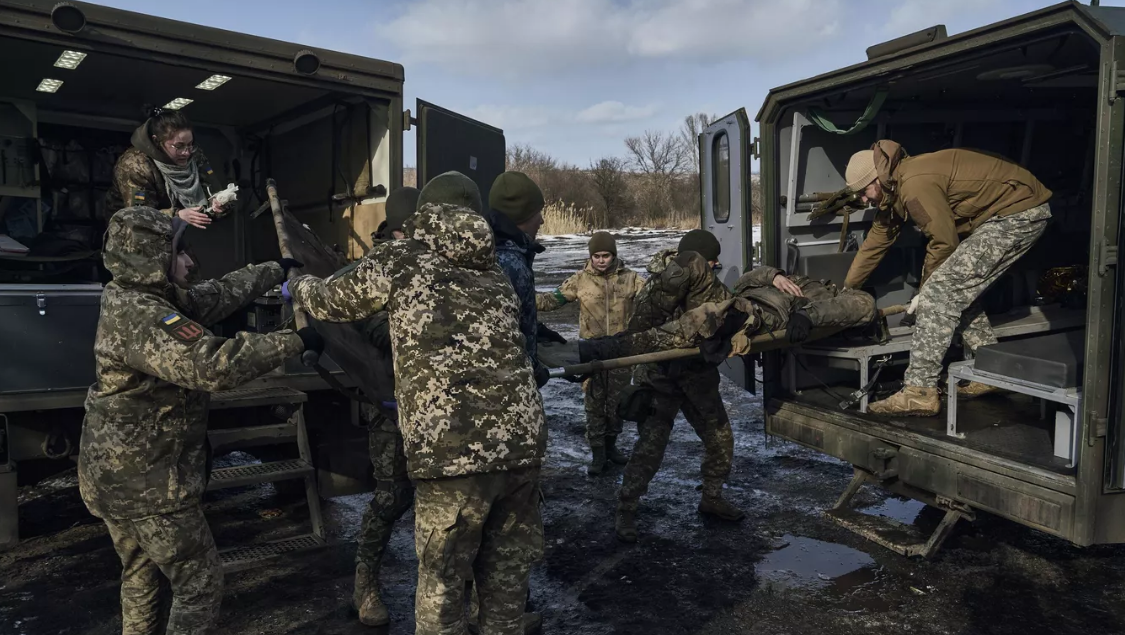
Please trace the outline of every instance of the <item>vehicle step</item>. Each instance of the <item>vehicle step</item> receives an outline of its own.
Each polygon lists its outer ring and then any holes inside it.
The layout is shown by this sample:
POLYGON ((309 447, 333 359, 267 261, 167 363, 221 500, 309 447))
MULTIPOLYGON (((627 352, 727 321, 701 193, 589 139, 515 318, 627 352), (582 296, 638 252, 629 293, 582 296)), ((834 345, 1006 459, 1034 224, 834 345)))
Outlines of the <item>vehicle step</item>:
POLYGON ((284 387, 269 387, 267 388, 247 388, 213 393, 210 402, 210 409, 215 410, 284 404, 295 404, 307 402, 307 395, 303 392, 284 387))
POLYGON ((284 555, 307 551, 324 547, 327 543, 324 539, 312 534, 307 534, 294 537, 263 543, 256 543, 225 549, 219 552, 224 572, 232 572, 247 569, 269 561, 284 555))
POLYGON ((930 537, 924 534, 917 528, 883 516, 876 516, 849 509, 835 509, 824 512, 826 516, 843 527, 894 552, 907 556, 918 556, 924 554, 930 537))
POLYGON ((243 448, 296 442, 298 434, 297 424, 291 421, 280 423, 245 427, 212 429, 208 431, 208 438, 214 453, 243 448))
POLYGON ((310 464, 299 458, 280 461, 213 469, 208 486, 208 491, 305 477, 313 473, 314 469, 310 464))

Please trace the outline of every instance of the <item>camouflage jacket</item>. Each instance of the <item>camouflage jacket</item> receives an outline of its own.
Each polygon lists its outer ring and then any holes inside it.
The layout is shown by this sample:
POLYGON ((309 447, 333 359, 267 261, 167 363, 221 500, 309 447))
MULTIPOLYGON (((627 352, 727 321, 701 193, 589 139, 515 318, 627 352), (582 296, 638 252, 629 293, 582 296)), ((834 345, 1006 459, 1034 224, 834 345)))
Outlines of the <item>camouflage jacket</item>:
POLYGON ((856 289, 840 288, 828 281, 816 281, 804 276, 786 274, 780 269, 768 266, 760 266, 742 275, 735 284, 734 295, 752 300, 757 311, 768 311, 773 314, 768 316, 760 314, 762 324, 770 328, 785 328, 790 315, 795 311, 802 310, 807 312, 815 327, 832 326, 852 327, 869 323, 875 318, 875 302, 872 296, 856 289), (804 296, 790 295, 773 286, 773 279, 779 275, 784 275, 804 291, 804 296))
MULTIPOLYGON (((114 168, 112 186, 106 196, 106 215, 111 216, 122 208, 133 206, 143 206, 155 208, 169 215, 183 206, 169 197, 165 179, 153 161, 160 160, 167 162, 167 154, 152 142, 148 135, 146 124, 134 131, 131 140, 132 146, 119 157, 114 168)), ((201 149, 195 148, 191 160, 195 163, 204 186, 213 194, 225 188, 201 149)))
POLYGON ((552 292, 537 294, 536 303, 539 311, 553 311, 571 302, 578 301, 580 310, 579 319, 579 336, 584 339, 616 334, 625 330, 633 310, 634 298, 645 282, 644 278, 628 268, 620 259, 615 258, 606 272, 598 272, 588 260, 583 270, 571 276, 552 292))
POLYGON ((231 389, 269 371, 303 350, 302 340, 289 330, 266 334, 241 333, 231 339, 212 336, 204 326, 222 319, 282 281, 282 269, 275 263, 246 267, 217 280, 206 281, 187 289, 174 288, 168 281, 167 272, 171 263, 172 219, 151 208, 127 208, 110 219, 104 261, 115 279, 104 288, 95 343, 96 382, 88 392, 78 468, 80 493, 92 513, 102 518, 131 519, 171 512, 200 502, 205 480, 205 443, 209 392, 231 389))
POLYGON ((676 249, 667 249, 655 255, 647 268, 650 276, 636 296, 628 328, 629 332, 638 332, 654 328, 677 318, 685 312, 708 302, 723 302, 732 298, 732 294, 715 275, 705 259, 695 252, 678 253, 676 249))
POLYGON ((400 425, 411 478, 426 479, 502 471, 542 464, 547 432, 543 407, 519 326, 519 304, 508 278, 496 264, 493 234, 484 218, 466 208, 426 205, 407 221, 403 228, 409 239, 385 243, 372 250, 355 269, 328 282, 306 275, 288 283, 294 303, 317 319, 330 322, 356 321, 386 309, 389 314, 400 425))

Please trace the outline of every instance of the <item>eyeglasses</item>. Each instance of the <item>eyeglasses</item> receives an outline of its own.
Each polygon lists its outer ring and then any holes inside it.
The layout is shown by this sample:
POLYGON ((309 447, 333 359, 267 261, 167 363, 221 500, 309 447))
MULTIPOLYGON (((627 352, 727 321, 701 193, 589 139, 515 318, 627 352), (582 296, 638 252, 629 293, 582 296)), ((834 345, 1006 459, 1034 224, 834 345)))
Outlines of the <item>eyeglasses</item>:
POLYGON ((189 153, 193 152, 195 148, 194 144, 175 143, 168 146, 177 153, 181 153, 185 152, 189 153))

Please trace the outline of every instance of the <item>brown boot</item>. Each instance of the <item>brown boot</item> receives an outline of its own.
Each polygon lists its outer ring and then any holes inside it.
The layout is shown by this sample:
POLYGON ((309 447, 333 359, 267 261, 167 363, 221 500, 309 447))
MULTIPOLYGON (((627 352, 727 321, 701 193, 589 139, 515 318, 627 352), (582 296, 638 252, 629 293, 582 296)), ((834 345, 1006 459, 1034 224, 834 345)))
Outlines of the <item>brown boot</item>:
POLYGON ((389 612, 380 597, 377 574, 365 563, 359 563, 356 568, 353 598, 353 605, 359 615, 360 622, 367 626, 384 626, 389 624, 389 612))
POLYGON ((606 435, 606 455, 608 460, 613 463, 619 465, 626 465, 628 461, 628 456, 623 453, 616 447, 617 437, 616 435, 606 435))
POLYGON ((716 480, 705 480, 703 487, 703 495, 697 510, 701 513, 728 521, 739 521, 745 517, 745 513, 725 499, 722 494, 723 482, 716 480))
POLYGON ((624 505, 619 503, 616 513, 615 531, 618 539, 623 542, 628 543, 635 543, 638 539, 638 533, 635 520, 636 510, 635 506, 624 505))
POLYGON ((958 397, 966 399, 972 399, 983 396, 996 393, 1003 392, 1001 388, 980 383, 971 380, 967 385, 957 387, 957 391, 958 397))
POLYGON ((925 417, 938 415, 941 409, 941 400, 937 388, 913 386, 907 385, 899 392, 884 400, 870 404, 868 408, 868 413, 878 415, 914 416, 925 417))

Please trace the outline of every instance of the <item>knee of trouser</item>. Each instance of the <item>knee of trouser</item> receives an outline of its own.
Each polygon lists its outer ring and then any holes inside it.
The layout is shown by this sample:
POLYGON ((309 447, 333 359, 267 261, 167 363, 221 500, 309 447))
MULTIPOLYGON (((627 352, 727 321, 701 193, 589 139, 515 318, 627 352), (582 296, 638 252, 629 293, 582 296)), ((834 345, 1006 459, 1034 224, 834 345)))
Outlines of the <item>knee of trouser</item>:
POLYGON ((409 481, 385 481, 379 480, 373 496, 370 502, 370 506, 377 516, 383 520, 392 522, 400 518, 410 508, 414 501, 415 489, 409 481))

